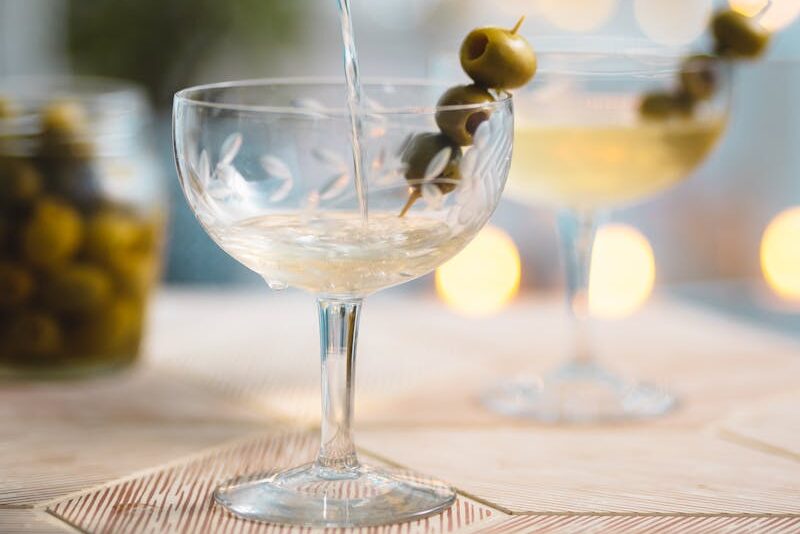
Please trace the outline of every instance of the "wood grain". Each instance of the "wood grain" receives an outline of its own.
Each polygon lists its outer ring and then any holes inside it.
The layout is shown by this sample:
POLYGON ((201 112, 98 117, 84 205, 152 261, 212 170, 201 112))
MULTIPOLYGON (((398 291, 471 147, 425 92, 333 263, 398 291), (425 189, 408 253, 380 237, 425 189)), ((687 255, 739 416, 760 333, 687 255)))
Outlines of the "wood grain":
POLYGON ((0 507, 34 505, 126 475, 134 471, 158 465, 237 437, 261 431, 268 426, 267 418, 244 404, 236 405, 220 394, 162 370, 142 368, 120 375, 84 382, 34 383, 6 384, 0 394, 0 507))
POLYGON ((554 429, 458 429, 387 431, 367 431, 360 434, 361 446, 376 451, 398 462, 446 480, 464 492, 494 506, 516 513, 662 513, 711 514, 720 513, 781 514, 800 513, 800 463, 726 442, 706 433, 689 433, 668 429, 606 428, 554 429))
MULTIPOLYGON (((410 426, 495 426, 509 423, 481 406, 480 394, 502 379, 521 374, 536 375, 554 367, 568 353, 570 329, 561 299, 523 297, 502 312, 489 318, 472 319, 457 316, 431 298, 377 295, 366 303, 362 321, 358 361, 356 407, 358 428, 410 426)), ((214 387, 241 398, 252 399, 270 413, 292 421, 313 424, 319 419, 318 350, 316 318, 311 296, 291 294, 276 296, 258 292, 253 294, 193 293, 168 294, 154 316, 151 361, 178 369, 189 369, 214 387)), ((800 380, 800 343, 736 320, 665 299, 656 299, 638 315, 622 321, 597 323, 593 335, 602 360, 622 374, 667 385, 683 399, 681 410, 648 424, 663 427, 698 428, 726 415, 744 397, 753 402, 799 386, 800 380)))
MULTIPOLYGON (((213 503, 210 496, 215 486, 231 478, 255 472, 263 472, 310 461, 316 452, 318 441, 315 434, 290 432, 270 435, 224 447, 187 462, 133 476, 76 497, 53 504, 50 509, 56 515, 86 531, 93 532, 136 533, 207 532, 288 533, 314 531, 240 520, 213 503)), ((358 529, 354 531, 374 534, 403 534, 455 532, 462 528, 497 516, 497 511, 460 496, 454 507, 443 514, 411 523, 378 528, 358 529)), ((330 533, 337 529, 325 529, 330 533)))
POLYGON ((8 509, 4 509, 0 511, 0 532, 8 534, 18 533, 35 534, 65 534, 78 532, 77 530, 52 515, 40 510, 26 509, 12 510, 8 509))
POLYGON ((800 390, 745 408, 741 408, 732 414, 718 425, 719 434, 725 439, 744 445, 787 457, 800 462, 800 390))

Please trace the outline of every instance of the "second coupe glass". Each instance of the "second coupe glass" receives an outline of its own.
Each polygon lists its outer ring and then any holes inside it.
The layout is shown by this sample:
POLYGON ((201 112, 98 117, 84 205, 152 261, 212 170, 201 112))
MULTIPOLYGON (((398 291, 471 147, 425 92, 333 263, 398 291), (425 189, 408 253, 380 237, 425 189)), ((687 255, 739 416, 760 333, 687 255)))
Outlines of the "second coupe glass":
POLYGON ((590 421, 653 417, 674 407, 677 399, 659 387, 626 379, 598 363, 588 337, 589 304, 588 291, 591 256, 598 221, 609 209, 641 201, 689 177, 712 150, 726 125, 729 99, 728 68, 723 62, 715 63, 711 72, 694 72, 692 65, 683 64, 681 56, 635 52, 596 53, 575 51, 539 53, 541 67, 534 82, 516 96, 515 154, 507 191, 517 200, 559 207, 559 230, 566 273, 568 307, 574 324, 574 348, 569 360, 539 381, 511 379, 486 393, 484 403, 499 413, 548 421, 590 421), (673 94, 682 74, 710 79, 716 89, 713 96, 694 105, 676 109, 662 117, 644 117, 640 111, 640 103, 647 94, 673 94))

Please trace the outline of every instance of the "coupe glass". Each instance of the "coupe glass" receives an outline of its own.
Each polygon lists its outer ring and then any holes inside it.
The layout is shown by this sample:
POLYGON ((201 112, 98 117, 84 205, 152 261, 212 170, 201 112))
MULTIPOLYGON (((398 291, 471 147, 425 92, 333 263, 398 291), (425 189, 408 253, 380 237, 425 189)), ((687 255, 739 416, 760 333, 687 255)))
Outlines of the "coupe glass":
MULTIPOLYGON (((423 276, 459 252, 488 221, 500 198, 510 165, 513 131, 512 102, 506 95, 488 105, 436 107, 435 103, 448 86, 427 83, 389 82, 365 84, 365 106, 356 114, 361 126, 368 218, 363 219, 354 180, 350 117, 345 107, 345 84, 325 80, 257 80, 201 86, 184 90, 175 96, 173 129, 176 160, 183 190, 200 223, 222 249, 260 275, 274 288, 295 287, 316 294, 320 328, 322 405, 321 445, 315 462, 283 471, 255 475, 221 485, 215 492, 216 501, 238 516, 270 522, 319 527, 353 527, 386 524, 421 518, 451 506, 456 493, 444 483, 407 472, 359 463, 352 437, 356 344, 362 300, 370 293, 423 276), (475 112, 486 118, 475 131, 473 145, 461 148, 445 146, 431 153, 423 170, 417 168, 414 182, 406 181, 406 165, 418 134, 437 134, 436 116, 449 121, 475 112), (402 217, 400 213, 414 192, 420 197, 402 217)), ((403 336, 401 320, 397 335, 403 336)))
MULTIPOLYGON (((600 54, 570 51, 539 53, 541 69, 528 89, 516 94, 515 154, 507 192, 520 201, 553 205, 560 208, 558 224, 566 273, 567 301, 574 325, 574 348, 570 359, 540 380, 511 379, 485 394, 484 400, 491 409, 506 414, 550 421, 589 421, 652 417, 666 412, 676 405, 676 398, 660 387, 628 380, 597 363, 588 336, 589 305, 588 287, 592 249, 598 223, 610 209, 641 201, 687 178, 705 160, 723 131, 727 120, 729 93, 728 67, 722 63, 713 68, 714 96, 667 118, 644 118, 638 108, 644 94, 675 90, 680 77, 682 58, 676 55, 637 52, 600 54)), ((696 70, 682 69, 692 75, 707 76, 696 70)))

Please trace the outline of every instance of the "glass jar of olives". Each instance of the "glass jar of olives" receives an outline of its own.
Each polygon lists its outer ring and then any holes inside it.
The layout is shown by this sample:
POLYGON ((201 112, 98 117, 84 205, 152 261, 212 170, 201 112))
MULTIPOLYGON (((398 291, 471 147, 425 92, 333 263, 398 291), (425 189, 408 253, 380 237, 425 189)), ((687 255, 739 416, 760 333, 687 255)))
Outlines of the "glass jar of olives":
POLYGON ((165 215, 165 199, 144 133, 149 108, 140 90, 122 82, 91 78, 61 78, 57 79, 21 79, 0 81, 0 376, 32 376, 53 377, 83 375, 126 365, 137 358, 148 295, 157 278, 165 215))

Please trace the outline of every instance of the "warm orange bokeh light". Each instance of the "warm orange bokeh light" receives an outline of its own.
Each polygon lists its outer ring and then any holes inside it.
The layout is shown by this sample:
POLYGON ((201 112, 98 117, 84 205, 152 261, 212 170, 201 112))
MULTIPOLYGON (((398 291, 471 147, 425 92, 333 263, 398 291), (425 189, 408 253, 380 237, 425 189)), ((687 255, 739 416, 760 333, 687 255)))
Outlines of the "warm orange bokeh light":
POLYGON ((781 297, 794 300, 800 300, 800 205, 786 210, 778 214, 769 224, 765 230, 761 241, 760 256, 762 272, 767 284, 781 297))
POLYGON ((794 22, 800 15, 800 1, 796 0, 771 0, 771 3, 767 8, 770 0, 728 0, 731 8, 747 16, 753 16, 763 11, 759 17, 759 24, 769 31, 774 32, 786 27, 794 22))
POLYGON ((487 226, 477 236, 463 251, 436 270, 435 280, 437 293, 448 306, 460 313, 473 316, 489 315, 503 308, 518 293, 521 275, 521 263, 518 250, 510 236, 497 227, 487 226))
POLYGON ((646 237, 633 227, 621 224, 612 224, 602 227, 598 232, 592 256, 592 263, 590 277, 589 302, 591 313, 595 317, 607 319, 621 318, 632 314, 645 302, 652 292, 654 284, 656 271, 653 251, 646 237))

